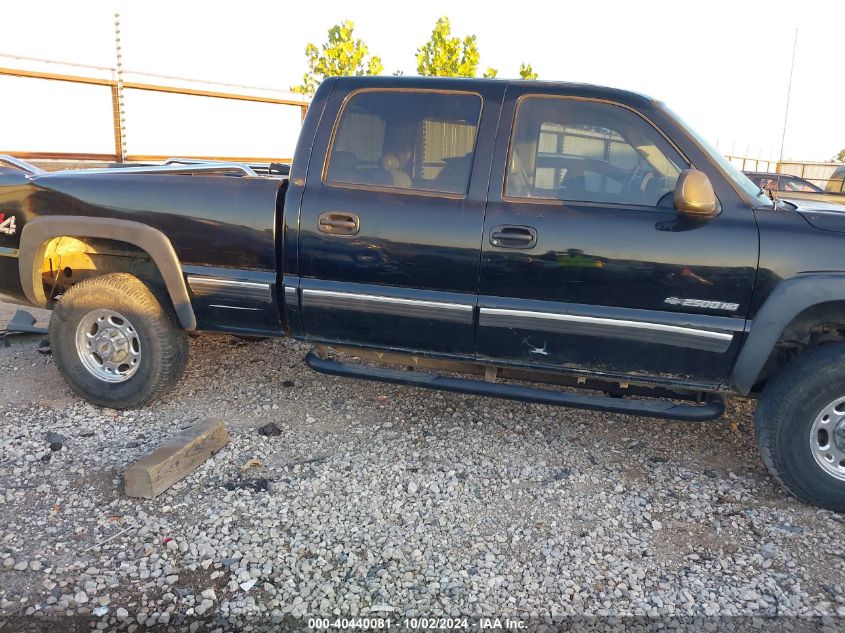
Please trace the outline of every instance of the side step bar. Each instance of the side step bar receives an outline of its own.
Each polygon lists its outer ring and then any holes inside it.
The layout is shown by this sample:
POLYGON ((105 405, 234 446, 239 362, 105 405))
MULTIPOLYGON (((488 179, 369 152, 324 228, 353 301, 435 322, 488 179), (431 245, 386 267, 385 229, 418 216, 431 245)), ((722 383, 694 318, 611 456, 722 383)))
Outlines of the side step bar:
POLYGON ((535 387, 487 382, 473 379, 448 377, 426 372, 397 370, 371 367, 362 364, 339 362, 320 357, 313 349, 307 354, 305 361, 310 368, 319 373, 462 393, 559 406, 692 422, 702 422, 720 418, 724 412, 724 402, 718 395, 711 395, 709 400, 702 405, 680 404, 664 400, 630 400, 605 396, 596 396, 579 393, 561 392, 535 387))

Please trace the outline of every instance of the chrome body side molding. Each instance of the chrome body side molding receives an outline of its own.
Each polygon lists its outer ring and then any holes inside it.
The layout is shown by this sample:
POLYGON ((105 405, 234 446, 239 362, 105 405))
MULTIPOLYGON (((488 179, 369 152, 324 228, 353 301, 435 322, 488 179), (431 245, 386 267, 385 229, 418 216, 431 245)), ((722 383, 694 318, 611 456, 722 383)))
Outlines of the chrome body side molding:
POLYGON ((270 302, 272 298, 271 287, 269 283, 236 280, 194 275, 188 275, 187 279, 189 287, 194 294, 201 297, 212 296, 225 299, 264 302, 270 302))
POLYGON ((481 307, 479 317, 479 326, 536 330, 565 334, 573 334, 631 340, 717 352, 726 352, 735 337, 732 332, 720 331, 653 322, 570 314, 499 308, 481 307))
POLYGON ((402 298, 393 296, 304 288, 302 292, 303 305, 312 307, 331 308, 356 311, 375 311, 380 313, 406 317, 425 318, 469 324, 473 322, 474 305, 467 303, 456 303, 419 299, 402 298))

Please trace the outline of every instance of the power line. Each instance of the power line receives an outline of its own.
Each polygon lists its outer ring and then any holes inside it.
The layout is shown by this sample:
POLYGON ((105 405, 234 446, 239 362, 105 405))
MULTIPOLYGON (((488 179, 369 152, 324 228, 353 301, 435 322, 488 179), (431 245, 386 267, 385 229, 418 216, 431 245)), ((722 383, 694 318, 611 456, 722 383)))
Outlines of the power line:
POLYGON ((795 31, 792 55, 786 102, 783 127, 781 144, 779 156, 779 163, 783 161, 783 155, 789 108, 793 75, 797 45, 798 28, 796 27, 795 31))
MULTIPOLYGON (((144 72, 131 70, 124 68, 123 73, 131 75, 171 80, 233 88, 283 93, 290 93, 290 91, 277 88, 223 82, 144 72)), ((110 72, 114 73, 117 69, 113 67, 101 66, 70 62, 66 62, 44 58, 24 56, 4 53, 0 53, 0 58, 4 58, 22 61, 59 65, 67 67, 110 72)))

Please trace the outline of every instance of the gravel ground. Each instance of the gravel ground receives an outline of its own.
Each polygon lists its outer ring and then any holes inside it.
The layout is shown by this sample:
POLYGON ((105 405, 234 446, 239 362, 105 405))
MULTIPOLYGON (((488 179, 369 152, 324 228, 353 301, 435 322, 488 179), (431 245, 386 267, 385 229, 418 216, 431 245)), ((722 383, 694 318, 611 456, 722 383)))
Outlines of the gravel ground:
MULTIPOLYGON (((533 625, 577 615, 601 629, 611 616, 700 617, 704 623, 760 623, 750 618, 721 619, 716 616, 809 616, 791 619, 832 631, 845 629, 845 518, 798 503, 775 484, 762 465, 753 442, 753 402, 735 399, 722 423, 694 425, 493 400, 311 374, 301 361, 308 348, 285 339, 248 344, 225 336, 191 340, 191 360, 182 382, 165 400, 141 411, 120 412, 95 408, 69 393, 37 336, 15 337, 0 355, 0 630, 140 630, 155 625, 162 630, 255 630, 305 628, 309 616, 450 617, 511 616, 533 625), (232 442, 178 485, 151 502, 123 495, 121 471, 178 429, 208 415, 225 419, 232 442), (257 431, 270 422, 277 428, 268 436, 257 431)), ((11 317, 9 306, 0 306, 0 320, 11 317)))

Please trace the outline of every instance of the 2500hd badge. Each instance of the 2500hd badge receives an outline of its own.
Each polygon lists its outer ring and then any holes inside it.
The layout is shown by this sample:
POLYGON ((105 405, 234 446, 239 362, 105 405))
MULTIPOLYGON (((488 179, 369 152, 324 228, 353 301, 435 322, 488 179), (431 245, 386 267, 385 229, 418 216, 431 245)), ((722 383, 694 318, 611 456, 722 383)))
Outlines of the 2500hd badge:
POLYGON ((729 311, 733 312, 739 308, 739 304, 712 300, 692 299, 683 299, 674 296, 664 299, 666 304, 685 307, 701 308, 705 308, 729 311))

